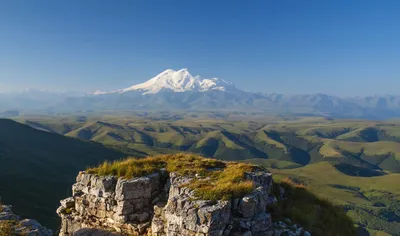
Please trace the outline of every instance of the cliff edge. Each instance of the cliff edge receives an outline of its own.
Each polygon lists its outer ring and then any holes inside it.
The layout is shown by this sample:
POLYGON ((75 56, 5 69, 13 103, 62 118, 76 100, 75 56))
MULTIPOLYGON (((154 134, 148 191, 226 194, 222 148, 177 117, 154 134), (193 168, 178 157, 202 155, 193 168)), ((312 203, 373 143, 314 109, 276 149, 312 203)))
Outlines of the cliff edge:
POLYGON ((248 236, 311 235, 299 226, 288 228, 283 222, 273 225, 271 215, 267 210, 267 206, 276 202, 276 198, 270 195, 273 184, 272 175, 260 167, 241 163, 225 162, 189 155, 166 155, 151 158, 139 159, 129 159, 121 162, 109 163, 79 173, 75 183, 72 188, 73 196, 61 201, 61 205, 57 211, 62 220, 60 236, 79 235, 138 235, 175 236, 197 235, 206 236, 229 235, 248 236))

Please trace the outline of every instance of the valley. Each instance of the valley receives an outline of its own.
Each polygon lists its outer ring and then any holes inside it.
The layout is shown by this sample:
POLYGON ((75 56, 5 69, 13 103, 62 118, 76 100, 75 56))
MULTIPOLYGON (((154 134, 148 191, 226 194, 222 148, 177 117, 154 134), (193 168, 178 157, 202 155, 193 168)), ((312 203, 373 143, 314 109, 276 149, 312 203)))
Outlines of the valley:
POLYGON ((336 120, 325 118, 302 118, 294 120, 278 120, 273 117, 257 120, 231 120, 224 118, 209 118, 211 114, 202 114, 205 117, 176 119, 174 116, 162 118, 158 117, 140 117, 124 118, 119 116, 87 117, 83 119, 71 117, 63 118, 22 118, 16 120, 39 129, 87 141, 96 141, 123 150, 128 150, 142 156, 180 151, 198 153, 204 156, 227 160, 241 160, 260 161, 264 164, 283 161, 286 165, 301 166, 324 161, 358 166, 374 170, 378 174, 385 171, 396 173, 400 172, 400 127, 394 122, 379 122, 360 120, 336 120))
POLYGON ((106 160, 116 160, 125 156, 125 154, 106 147, 102 144, 91 142, 87 142, 59 135, 55 133, 44 132, 16 122, 11 120, 0 119, 0 194, 2 203, 13 205, 13 210, 17 213, 24 216, 36 219, 46 226, 56 229, 59 225, 59 219, 55 213, 57 207, 60 199, 64 198, 70 194, 70 188, 75 179, 76 174, 82 169, 102 162, 106 160))
MULTIPOLYGON (((69 161, 71 177, 64 177, 62 186, 68 186, 67 182, 74 176, 72 172, 95 165, 98 161, 127 156, 143 157, 151 155, 186 152, 228 161, 241 161, 265 166, 273 173, 277 181, 286 177, 304 185, 313 193, 343 207, 362 232, 373 235, 381 235, 385 232, 394 235, 399 235, 400 215, 398 203, 400 199, 400 190, 397 183, 400 176, 400 126, 398 121, 339 120, 321 117, 301 117, 265 116, 258 114, 250 114, 215 112, 195 112, 191 113, 177 112, 147 113, 137 112, 116 115, 108 114, 97 114, 90 116, 74 115, 64 116, 20 116, 14 119, 29 132, 25 136, 35 136, 32 131, 39 132, 41 136, 53 136, 83 145, 100 145, 114 154, 97 150, 89 155, 89 149, 82 151, 74 150, 79 154, 69 161), (90 156, 99 156, 94 161, 90 156)), ((43 171, 49 174, 53 170, 64 169, 56 165, 43 171)), ((54 158, 58 161, 67 158, 66 154, 54 158)), ((29 194, 37 194, 37 190, 31 189, 29 194)), ((58 195, 66 196, 60 188, 58 195)), ((41 153, 32 148, 31 153, 41 153)), ((62 149, 53 151, 57 155, 62 149)), ((72 146, 67 143, 62 145, 72 146)), ((50 212, 51 206, 47 206, 50 212)))

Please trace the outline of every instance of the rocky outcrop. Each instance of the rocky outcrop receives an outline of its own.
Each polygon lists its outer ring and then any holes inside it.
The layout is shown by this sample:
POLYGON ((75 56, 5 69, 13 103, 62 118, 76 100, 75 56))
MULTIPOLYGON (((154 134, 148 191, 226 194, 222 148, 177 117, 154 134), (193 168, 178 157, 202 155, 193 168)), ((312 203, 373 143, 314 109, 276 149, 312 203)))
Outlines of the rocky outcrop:
POLYGON ((168 178, 161 172, 144 177, 130 179, 116 178, 112 176, 102 177, 82 172, 77 176, 77 181, 73 186, 73 197, 65 199, 61 201, 61 206, 57 209, 57 213, 62 217, 62 223, 60 235, 70 235, 82 229, 89 228, 95 228, 106 229, 131 235, 140 235, 147 231, 150 225, 150 221, 153 214, 153 205, 166 194, 162 191, 165 180, 168 178))
POLYGON ((3 236, 13 235, 36 236, 52 236, 54 232, 44 227, 35 220, 31 219, 24 219, 17 215, 13 213, 10 206, 0 205, 0 235, 3 236))
POLYGON ((272 179, 270 173, 261 172, 257 173, 249 173, 246 178, 254 181, 256 188, 252 193, 241 198, 233 199, 226 201, 220 201, 192 200, 195 199, 193 190, 185 187, 181 187, 192 180, 189 178, 180 176, 174 173, 170 174, 170 188, 168 202, 164 207, 156 205, 155 208, 151 231, 153 235, 161 236, 162 235, 216 235, 251 235, 255 236, 260 235, 273 235, 272 226, 271 215, 266 212, 266 206, 268 197, 272 183, 272 179))
POLYGON ((286 230, 276 230, 266 206, 271 202, 270 192, 272 187, 272 175, 264 171, 246 173, 245 178, 253 182, 255 187, 253 192, 240 198, 216 201, 196 199, 194 190, 186 187, 195 177, 182 176, 176 173, 168 173, 160 169, 159 172, 143 177, 127 179, 110 176, 103 177, 82 172, 77 177, 77 181, 73 186, 73 196, 61 201, 61 205, 57 212, 62 219, 62 224, 60 236, 79 235, 92 235, 93 230, 97 230, 96 235, 143 235, 166 236, 206 235, 215 236, 225 235, 242 236, 256 236, 303 235, 303 229, 288 235, 286 230))

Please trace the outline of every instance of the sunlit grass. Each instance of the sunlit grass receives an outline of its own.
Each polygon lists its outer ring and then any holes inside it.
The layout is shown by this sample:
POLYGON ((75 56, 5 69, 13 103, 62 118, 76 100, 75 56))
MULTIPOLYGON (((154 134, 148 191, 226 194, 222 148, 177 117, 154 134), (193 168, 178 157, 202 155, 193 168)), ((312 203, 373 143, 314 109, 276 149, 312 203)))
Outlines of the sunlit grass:
POLYGON ((16 221, 8 220, 3 220, 1 221, 0 222, 0 236, 15 236, 17 235, 14 228, 15 222, 16 221))
POLYGON ((248 164, 232 162, 225 162, 188 154, 176 154, 174 155, 164 155, 139 159, 131 158, 121 161, 111 162, 106 162, 98 166, 87 170, 88 173, 102 175, 113 175, 125 178, 130 178, 143 176, 160 171, 160 169, 164 169, 168 172, 175 172, 182 175, 193 177, 193 181, 185 186, 194 190, 196 197, 207 200, 226 200, 235 197, 241 197, 253 191, 254 185, 252 181, 245 180, 245 173, 261 169, 257 166, 248 164))

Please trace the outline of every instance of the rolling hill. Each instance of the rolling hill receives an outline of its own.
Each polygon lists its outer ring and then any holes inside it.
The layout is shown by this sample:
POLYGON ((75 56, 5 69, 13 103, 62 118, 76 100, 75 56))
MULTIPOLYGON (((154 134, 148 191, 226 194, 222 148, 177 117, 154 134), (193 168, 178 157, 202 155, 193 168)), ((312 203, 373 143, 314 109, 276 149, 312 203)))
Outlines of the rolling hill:
POLYGON ((115 160, 125 156, 121 152, 108 148, 99 143, 83 141, 73 138, 63 136, 55 133, 43 131, 21 124, 11 120, 0 119, 0 195, 4 203, 12 205, 15 212, 23 216, 37 219, 43 224, 54 229, 59 226, 59 219, 55 212, 60 200, 69 195, 69 190, 74 182, 74 178, 79 171, 107 160, 115 160))
MULTIPOLYGON (((400 186, 398 182, 400 179, 400 174, 396 173, 392 173, 380 176, 354 176, 348 175, 338 170, 335 166, 328 162, 322 162, 311 164, 301 168, 281 170, 271 170, 277 178, 289 177, 295 181, 306 185, 309 190, 324 198, 344 207, 348 214, 357 225, 361 226, 365 229, 372 229, 371 236, 375 230, 376 235, 386 235, 384 234, 377 234, 385 232, 391 235, 400 235, 400 186)), ((370 235, 365 233, 360 235, 370 235)))
POLYGON ((93 141, 116 147, 138 152, 142 155, 183 151, 197 153, 210 157, 226 160, 270 159, 289 162, 302 166, 312 163, 327 161, 334 163, 344 163, 363 167, 379 171, 400 172, 400 126, 389 122, 355 121, 324 119, 302 119, 295 121, 266 122, 242 121, 233 122, 222 119, 207 120, 199 119, 167 120, 150 121, 142 118, 125 119, 112 117, 99 119, 95 118, 89 118, 82 121, 56 119, 24 119, 20 121, 37 128, 88 141, 93 141))
POLYGON ((137 156, 153 155, 163 153, 192 152, 219 159, 249 162, 264 165, 279 176, 288 176, 308 186, 315 194, 332 199, 338 204, 344 206, 348 214, 362 229, 377 233, 385 231, 394 235, 399 235, 400 213, 398 203, 400 195, 396 185, 400 171, 400 127, 397 121, 380 122, 360 120, 337 120, 325 118, 308 117, 295 119, 280 119, 275 117, 251 119, 229 119, 230 115, 220 113, 217 118, 201 114, 186 116, 164 113, 155 117, 151 115, 124 116, 80 117, 26 117, 18 119, 19 122, 25 123, 49 132, 55 132, 87 141, 95 141, 137 156))

